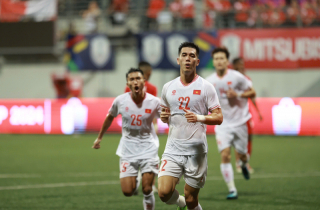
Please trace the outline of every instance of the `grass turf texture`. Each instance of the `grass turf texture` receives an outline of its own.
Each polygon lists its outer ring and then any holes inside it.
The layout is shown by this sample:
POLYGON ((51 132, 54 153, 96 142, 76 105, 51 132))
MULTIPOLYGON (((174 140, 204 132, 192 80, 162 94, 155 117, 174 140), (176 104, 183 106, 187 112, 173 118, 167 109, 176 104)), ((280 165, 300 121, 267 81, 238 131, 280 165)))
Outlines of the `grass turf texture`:
MULTIPOLYGON (((100 150, 90 149, 97 135, 62 136, 58 135, 0 135, 0 209, 16 210, 25 209, 42 209, 104 209, 113 210, 122 209, 139 210, 143 209, 141 187, 139 195, 128 198, 122 194, 119 182, 119 158, 114 155, 121 135, 105 135, 100 150)), ((276 210, 280 209, 301 210, 320 209, 320 201, 319 197, 320 187, 320 137, 292 137, 254 136, 253 153, 251 164, 255 171, 251 180, 247 181, 239 174, 235 175, 235 181, 240 199, 233 201, 226 200, 227 188, 220 173, 220 158, 218 153, 214 136, 208 136, 209 149, 208 158, 208 174, 205 186, 200 192, 199 200, 204 210, 218 209, 253 210, 276 210)), ((156 210, 176 209, 176 206, 170 206, 161 202, 156 193, 156 210)), ((166 142, 166 136, 160 136, 160 147, 159 152, 160 158, 166 142)), ((177 188, 181 195, 183 192, 184 180, 182 179, 177 188)))

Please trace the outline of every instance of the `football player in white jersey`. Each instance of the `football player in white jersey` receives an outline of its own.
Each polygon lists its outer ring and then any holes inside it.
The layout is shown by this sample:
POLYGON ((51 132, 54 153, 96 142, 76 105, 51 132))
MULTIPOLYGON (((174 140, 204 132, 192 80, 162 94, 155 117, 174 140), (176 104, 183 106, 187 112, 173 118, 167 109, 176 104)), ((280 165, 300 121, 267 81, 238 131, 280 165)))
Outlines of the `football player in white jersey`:
POLYGON ((161 102, 162 109, 160 117, 163 122, 169 124, 169 134, 165 150, 163 155, 158 178, 158 193, 161 200, 167 204, 174 204, 178 205, 178 209, 189 209, 200 210, 202 209, 198 201, 198 195, 200 190, 205 184, 207 172, 207 152, 206 125, 217 125, 222 123, 223 118, 218 98, 214 86, 200 76, 196 72, 196 68, 199 64, 199 50, 198 46, 190 42, 184 42, 179 46, 177 62, 180 66, 180 77, 177 78, 165 84, 162 91, 161 102), (175 188, 179 181, 183 174, 186 183, 184 189, 185 196, 181 196, 175 188))
POLYGON ((98 150, 100 147, 100 143, 104 134, 110 126, 113 120, 118 114, 122 114, 122 136, 116 153, 120 158, 120 179, 122 191, 125 196, 132 196, 137 187, 136 179, 140 168, 142 175, 142 190, 144 195, 143 202, 144 210, 153 210, 155 207, 155 198, 152 189, 152 184, 155 176, 158 172, 158 166, 159 160, 158 153, 159 141, 154 129, 153 120, 156 117, 160 117, 160 99, 144 91, 144 81, 143 72, 139 69, 131 68, 126 75, 127 80, 127 84, 131 91, 116 97, 105 120, 98 136, 94 143, 93 148, 98 150))
MULTIPOLYGON (((251 88, 253 88, 253 86, 252 81, 250 77, 246 75, 244 62, 243 58, 239 57, 237 58, 235 58, 232 63, 233 69, 238 71, 242 74, 247 78, 251 88)), ((247 155, 250 159, 251 161, 252 147, 252 133, 254 124, 252 119, 249 119, 247 123, 248 125, 249 132, 248 139, 248 144, 247 149, 248 147, 247 155)), ((259 120, 262 121, 263 119, 262 115, 256 102, 256 98, 254 97, 255 98, 251 98, 248 100, 249 104, 249 111, 252 115, 253 111, 253 108, 251 107, 254 107, 256 111, 259 116, 259 120)), ((238 160, 236 158, 236 171, 239 173, 241 173, 241 167, 237 164, 238 160)), ((250 173, 250 174, 254 173, 254 169, 247 163, 247 167, 250 173)), ((238 157, 237 153, 236 156, 237 157, 238 157)))
POLYGON ((212 53, 213 63, 217 71, 205 79, 215 86, 221 105, 224 120, 222 124, 215 127, 217 145, 221 156, 221 162, 220 169, 229 190, 229 193, 226 199, 237 199, 238 197, 237 190, 234 183, 234 173, 231 163, 231 146, 233 146, 239 155, 239 161, 238 163, 241 167, 244 176, 247 181, 250 177, 246 164, 248 160, 246 155, 247 151, 248 137, 248 132, 247 121, 251 118, 251 114, 249 112, 247 99, 255 96, 255 91, 250 86, 247 79, 240 73, 234 70, 228 69, 229 61, 229 53, 227 49, 223 47, 219 47, 214 49, 212 53))

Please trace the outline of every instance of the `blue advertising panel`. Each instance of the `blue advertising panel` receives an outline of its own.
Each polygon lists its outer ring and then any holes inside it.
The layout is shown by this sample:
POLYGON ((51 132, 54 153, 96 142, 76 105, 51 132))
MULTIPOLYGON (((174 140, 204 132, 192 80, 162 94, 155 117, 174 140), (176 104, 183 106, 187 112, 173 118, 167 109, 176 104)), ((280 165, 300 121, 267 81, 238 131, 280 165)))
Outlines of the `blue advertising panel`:
POLYGON ((138 45, 139 57, 140 61, 146 61, 150 63, 154 69, 179 69, 179 65, 177 64, 178 50, 180 44, 187 41, 189 42, 193 42, 199 46, 200 50, 200 64, 198 68, 211 68, 213 67, 212 63, 211 52, 219 43, 216 31, 209 32, 181 32, 159 33, 142 33, 138 35, 138 45))
POLYGON ((109 40, 106 35, 98 34, 92 34, 90 35, 69 35, 67 44, 66 48, 65 61, 67 65, 68 70, 73 71, 83 71, 106 70, 110 70, 114 69, 114 55, 111 44, 109 40))

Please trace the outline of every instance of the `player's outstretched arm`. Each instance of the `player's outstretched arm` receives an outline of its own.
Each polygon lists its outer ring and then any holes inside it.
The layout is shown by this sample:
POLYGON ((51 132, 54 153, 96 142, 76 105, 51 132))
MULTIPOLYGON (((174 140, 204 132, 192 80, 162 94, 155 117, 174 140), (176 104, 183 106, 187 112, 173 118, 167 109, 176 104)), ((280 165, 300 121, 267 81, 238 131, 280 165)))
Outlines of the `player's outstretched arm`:
POLYGON ((254 97, 255 98, 251 98, 253 104, 255 108, 258 113, 260 121, 264 120, 263 119, 263 118, 257 104, 256 103, 256 98, 254 97))
POLYGON ((107 131, 111 124, 114 118, 111 114, 108 114, 105 120, 99 133, 98 138, 94 141, 94 145, 91 147, 95 149, 99 149, 100 147, 100 143, 102 140, 104 133, 107 131))
POLYGON ((201 122, 208 125, 220 125, 223 121, 223 117, 222 113, 221 108, 217 108, 213 110, 211 114, 207 115, 198 115, 194 113, 189 111, 190 110, 182 109, 186 112, 185 116, 187 120, 187 122, 193 123, 197 122, 201 122))

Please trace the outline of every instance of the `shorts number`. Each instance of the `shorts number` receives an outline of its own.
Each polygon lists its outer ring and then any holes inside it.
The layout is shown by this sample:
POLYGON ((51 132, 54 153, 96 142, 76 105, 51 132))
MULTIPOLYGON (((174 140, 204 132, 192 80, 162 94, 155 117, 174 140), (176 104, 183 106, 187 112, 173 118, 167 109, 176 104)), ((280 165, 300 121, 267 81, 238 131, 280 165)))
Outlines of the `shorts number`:
POLYGON ((164 168, 167 163, 167 160, 163 160, 164 163, 161 169, 161 171, 165 171, 165 169, 164 168))
POLYGON ((185 109, 190 110, 190 107, 189 109, 188 105, 190 101, 190 97, 184 97, 186 98, 182 97, 180 97, 177 99, 181 102, 180 103, 179 109, 183 109, 183 107, 182 106, 184 101, 186 101, 186 104, 185 109))
POLYGON ((129 163, 125 162, 123 163, 122 164, 122 168, 121 166, 122 170, 121 169, 120 174, 122 172, 126 172, 126 170, 127 168, 125 167, 129 165, 129 163))
POLYGON ((131 116, 132 120, 131 125, 136 126, 134 125, 141 126, 142 124, 142 120, 141 119, 142 115, 135 116, 137 115, 133 114, 131 116))

